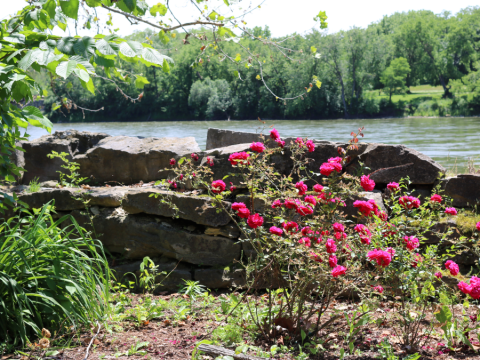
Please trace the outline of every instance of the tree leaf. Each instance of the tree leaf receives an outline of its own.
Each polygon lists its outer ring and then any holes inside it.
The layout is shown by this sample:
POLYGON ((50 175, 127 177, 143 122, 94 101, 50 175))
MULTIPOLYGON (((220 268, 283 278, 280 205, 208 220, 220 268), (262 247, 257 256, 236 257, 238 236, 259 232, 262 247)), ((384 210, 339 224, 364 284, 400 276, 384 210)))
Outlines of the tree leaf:
POLYGON ((137 55, 141 56, 143 48, 143 47, 140 42, 132 41, 121 42, 119 49, 120 53, 127 57, 134 57, 137 55))
POLYGON ((169 38, 164 31, 165 30, 161 30, 159 33, 159 36, 160 40, 163 44, 167 44, 170 40, 169 38))
POLYGON ((147 78, 146 78, 142 76, 137 76, 135 82, 136 87, 140 89, 143 89, 145 85, 150 83, 147 78))
POLYGON ((88 59, 94 54, 95 50, 95 43, 94 39, 88 36, 86 36, 81 39, 77 40, 73 47, 76 54, 85 58, 88 59))
POLYGON ((169 73, 170 71, 170 67, 166 59, 163 60, 162 69, 164 73, 169 73))
POLYGON ((88 82, 90 78, 89 73, 88 75, 87 71, 77 67, 73 71, 79 78, 81 80, 85 82, 88 82))
POLYGON ((77 66, 77 62, 74 60, 70 60, 62 62, 57 66, 56 70, 56 74, 66 79, 73 71, 77 66))
POLYGON ((131 12, 135 10, 136 6, 136 0, 121 0, 116 3, 116 5, 117 7, 126 12, 131 12))
POLYGON ((33 106, 26 106, 21 110, 21 114, 27 119, 30 124, 34 126, 43 128, 50 132, 52 131, 53 125, 42 113, 39 109, 33 106))
POLYGON ((229 2, 227 1, 229 0, 223 0, 226 5, 229 6, 230 6, 229 2))
POLYGON ((165 16, 168 10, 168 9, 164 4, 160 3, 158 3, 158 4, 151 7, 150 12, 152 16, 156 16, 157 12, 158 13, 162 16, 165 16))
POLYGON ((97 65, 107 67, 114 67, 115 65, 115 61, 112 59, 105 58, 96 54, 95 53, 94 61, 97 65))
POLYGON ((77 40, 73 37, 64 37, 57 42, 57 49, 61 52, 67 55, 75 55, 75 53, 74 46, 77 40))
POLYGON ((142 58, 148 62, 154 64, 161 66, 162 65, 164 60, 166 60, 173 63, 173 60, 167 56, 160 54, 157 50, 150 48, 144 48, 142 52, 142 58))
POLYGON ((109 42, 105 38, 98 41, 97 40, 96 46, 97 50, 103 55, 115 55, 118 53, 119 49, 119 45, 115 43, 109 42))
POLYGON ((77 20, 78 16, 79 4, 79 0, 60 0, 59 2, 62 10, 65 15, 73 19, 77 20))

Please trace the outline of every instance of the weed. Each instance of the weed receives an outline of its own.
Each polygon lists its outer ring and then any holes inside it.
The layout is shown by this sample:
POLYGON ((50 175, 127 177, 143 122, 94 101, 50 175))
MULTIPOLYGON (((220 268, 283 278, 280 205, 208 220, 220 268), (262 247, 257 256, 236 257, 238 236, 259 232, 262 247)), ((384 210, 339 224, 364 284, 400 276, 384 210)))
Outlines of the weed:
POLYGON ((41 187, 38 181, 38 178, 33 178, 35 179, 31 180, 28 187, 25 191, 28 193, 33 193, 38 192, 41 188, 41 187))

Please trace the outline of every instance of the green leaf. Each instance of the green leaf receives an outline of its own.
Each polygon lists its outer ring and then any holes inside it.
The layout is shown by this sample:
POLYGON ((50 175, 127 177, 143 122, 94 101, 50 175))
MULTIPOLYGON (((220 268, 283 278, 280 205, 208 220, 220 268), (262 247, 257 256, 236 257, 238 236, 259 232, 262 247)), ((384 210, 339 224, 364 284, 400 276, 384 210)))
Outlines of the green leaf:
POLYGON ((229 2, 227 1, 229 0, 223 0, 226 5, 229 6, 230 6, 229 2))
POLYGON ((43 51, 39 49, 34 49, 36 50, 32 50, 28 51, 26 55, 22 58, 18 64, 18 67, 23 70, 27 70, 33 63, 43 58, 43 51))
POLYGON ((121 0, 117 2, 116 1, 116 6, 122 10, 129 13, 134 11, 136 6, 136 0, 121 0))
POLYGON ((73 37, 64 37, 57 42, 57 49, 61 52, 67 55, 75 55, 75 53, 74 46, 77 40, 73 37))
POLYGON ((40 10, 38 9, 34 9, 36 10, 30 11, 25 15, 25 19, 24 21, 26 26, 29 26, 31 22, 36 21, 38 21, 40 17, 40 10))
POLYGON ((170 40, 169 38, 164 31, 165 30, 161 30, 159 33, 159 36, 160 40, 163 44, 167 44, 170 40))
POLYGON ((162 65, 164 60, 166 60, 173 63, 173 60, 167 56, 160 54, 157 50, 150 48, 144 48, 142 52, 142 58, 148 62, 154 64, 161 66, 162 65))
POLYGON ((215 20, 219 14, 217 12, 213 11, 209 14, 210 21, 211 20, 215 20))
POLYGON ((49 132, 51 132, 53 125, 42 113, 39 109, 33 106, 25 106, 21 111, 22 115, 26 118, 31 125, 42 128, 46 129, 49 132))
POLYGON ((435 314, 437 320, 442 324, 448 322, 446 321, 451 321, 452 317, 452 314, 448 306, 443 306, 440 311, 439 313, 435 314))
POLYGON ((141 56, 143 48, 143 47, 140 42, 132 41, 121 42, 119 49, 120 53, 127 57, 134 57, 137 55, 141 56))
POLYGON ((70 60, 62 62, 57 66, 56 70, 56 74, 66 79, 73 71, 77 66, 77 62, 74 60, 70 60))
POLYGON ((67 0, 69 1, 64 0, 60 0, 60 6, 64 14, 69 17, 73 19, 77 20, 78 16, 79 4, 79 0, 67 0))
POLYGON ((145 77, 141 76, 137 76, 135 82, 135 86, 140 89, 143 89, 145 85, 151 83, 145 77))
POLYGON ((158 12, 161 16, 165 16, 168 10, 168 9, 164 4, 160 3, 159 3, 156 5, 152 6, 152 7, 150 10, 151 15, 155 17, 158 12))
POLYGON ((49 0, 43 5, 43 9, 47 12, 51 19, 54 19, 56 14, 56 4, 55 0, 49 0))
POLYGON ((87 59, 88 59, 94 54, 95 50, 95 43, 94 39, 88 36, 86 36, 81 39, 77 40, 73 47, 74 47, 75 54, 83 57, 87 59))
POLYGON ((88 82, 90 78, 89 74, 84 70, 80 68, 76 67, 73 71, 78 77, 81 80, 85 82, 88 82))
POLYGON ((17 34, 10 34, 9 36, 5 36, 3 39, 3 40, 8 42, 21 44, 25 44, 25 35, 15 33, 17 34))
POLYGON ((170 71, 170 67, 166 59, 163 60, 162 69, 164 73, 169 73, 170 71))
POLYGON ((109 42, 105 38, 100 40, 96 43, 96 47, 99 52, 103 55, 115 55, 118 53, 119 49, 119 45, 115 43, 109 42))
POLYGON ((97 65, 107 67, 114 67, 115 65, 115 61, 112 59, 105 58, 96 54, 95 53, 94 61, 97 65))
POLYGON ((311 50, 312 54, 315 54, 317 52, 317 48, 315 46, 311 46, 311 50))

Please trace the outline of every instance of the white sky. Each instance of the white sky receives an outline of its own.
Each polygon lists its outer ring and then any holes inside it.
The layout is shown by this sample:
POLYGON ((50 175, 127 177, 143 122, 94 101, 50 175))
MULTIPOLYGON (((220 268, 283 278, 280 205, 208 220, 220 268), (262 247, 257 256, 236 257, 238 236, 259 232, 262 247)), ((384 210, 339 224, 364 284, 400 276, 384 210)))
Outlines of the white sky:
MULTIPOLYGON (((454 14, 464 7, 480 5, 480 0, 457 0, 453 1, 439 0, 404 0, 400 1, 378 0, 333 0, 328 1, 314 0, 236 0, 243 9, 235 14, 239 14, 250 6, 254 7, 263 2, 262 6, 246 16, 247 27, 269 25, 273 36, 282 36, 295 32, 302 33, 318 25, 313 21, 313 17, 321 10, 326 11, 328 16, 329 32, 335 32, 339 30, 347 30, 353 26, 366 27, 371 23, 380 20, 383 16, 403 11, 424 9, 439 13, 446 9, 454 14)), ((198 15, 197 10, 193 11, 190 0, 169 0, 175 10, 175 14, 182 22, 194 20, 198 15)), ((13 14, 25 5, 24 0, 0 0, 0 19, 13 14)), ((123 16, 114 14, 114 26, 121 29, 117 32, 121 35, 129 34, 135 29, 141 30, 148 26, 144 24, 137 26, 132 26, 123 16)), ((106 10, 99 9, 99 17, 105 18, 106 10)), ((160 0, 146 0, 152 6, 160 0)), ((208 5, 215 3, 215 0, 209 0, 208 5)), ((230 15, 223 10, 221 14, 230 15)), ((82 31, 79 35, 87 34, 82 31)), ((216 4, 223 1, 217 0, 216 4)))

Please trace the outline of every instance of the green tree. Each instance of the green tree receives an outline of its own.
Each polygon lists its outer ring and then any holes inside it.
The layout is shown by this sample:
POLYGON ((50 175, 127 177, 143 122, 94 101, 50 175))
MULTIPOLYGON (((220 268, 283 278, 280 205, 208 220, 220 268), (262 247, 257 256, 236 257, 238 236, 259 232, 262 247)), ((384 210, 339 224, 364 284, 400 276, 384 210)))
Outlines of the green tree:
POLYGON ((390 66, 386 68, 381 77, 381 81, 384 85, 384 91, 388 92, 389 96, 389 101, 391 101, 392 94, 398 91, 404 91, 407 89, 406 84, 406 78, 408 74, 411 70, 407 60, 401 57, 396 59, 391 62, 390 66))

